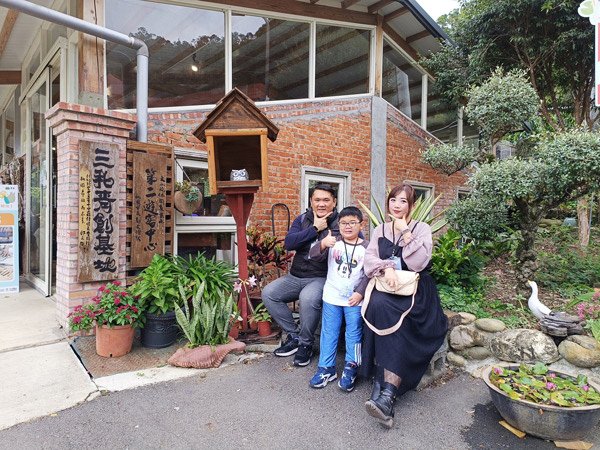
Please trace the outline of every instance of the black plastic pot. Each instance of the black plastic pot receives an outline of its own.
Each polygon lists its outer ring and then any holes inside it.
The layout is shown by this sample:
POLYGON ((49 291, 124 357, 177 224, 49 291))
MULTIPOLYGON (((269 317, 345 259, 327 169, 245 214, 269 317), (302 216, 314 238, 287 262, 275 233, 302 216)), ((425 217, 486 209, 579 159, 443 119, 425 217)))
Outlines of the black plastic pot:
POLYGON ((176 321, 175 312, 171 311, 164 314, 157 315, 148 313, 146 313, 146 322, 144 327, 141 331, 141 339, 143 347, 152 348, 162 348, 167 347, 175 343, 180 334, 180 331, 176 321))

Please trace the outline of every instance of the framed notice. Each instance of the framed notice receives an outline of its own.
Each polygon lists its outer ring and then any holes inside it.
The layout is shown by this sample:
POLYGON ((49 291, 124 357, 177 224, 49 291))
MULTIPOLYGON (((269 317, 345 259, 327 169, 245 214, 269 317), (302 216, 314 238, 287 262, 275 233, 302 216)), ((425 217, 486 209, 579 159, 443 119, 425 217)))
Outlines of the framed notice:
POLYGON ((119 147, 115 144, 99 142, 80 141, 79 180, 79 218, 78 241, 78 282, 109 280, 117 278, 118 274, 119 248, 119 205, 118 196, 119 188, 118 167, 119 147))
POLYGON ((167 177, 167 165, 169 161, 166 156, 135 152, 133 156, 133 196, 132 219, 131 267, 148 267, 155 253, 164 254, 165 248, 165 228, 167 177))
POLYGON ((18 185, 0 185, 0 293, 15 293, 19 292, 19 244, 18 221, 19 214, 18 207, 18 185))

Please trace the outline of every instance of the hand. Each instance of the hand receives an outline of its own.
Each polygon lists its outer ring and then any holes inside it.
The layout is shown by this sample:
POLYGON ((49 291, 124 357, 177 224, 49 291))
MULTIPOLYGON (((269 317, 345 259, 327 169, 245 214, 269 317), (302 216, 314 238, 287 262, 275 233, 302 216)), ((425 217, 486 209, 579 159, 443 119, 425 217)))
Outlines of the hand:
POLYGON ((321 250, 323 250, 326 248, 332 248, 335 244, 337 241, 336 237, 332 236, 332 233, 330 229, 327 236, 321 240, 321 250))
POLYGON ((356 306, 362 301, 363 297, 360 293, 354 292, 350 297, 348 300, 349 307, 350 306, 356 306))
POLYGON ((395 271, 393 268, 386 268, 384 274, 384 279, 390 288, 395 290, 397 287, 398 282, 397 279, 395 271))
POLYGON ((408 228, 407 220, 405 215, 403 218, 397 219, 394 220, 394 226, 395 230, 400 231, 400 232, 405 229, 408 228))
POLYGON ((334 212, 330 212, 325 215, 326 216, 320 217, 314 216, 314 220, 313 224, 317 227, 318 231, 322 231, 328 227, 327 220, 327 218, 334 212))

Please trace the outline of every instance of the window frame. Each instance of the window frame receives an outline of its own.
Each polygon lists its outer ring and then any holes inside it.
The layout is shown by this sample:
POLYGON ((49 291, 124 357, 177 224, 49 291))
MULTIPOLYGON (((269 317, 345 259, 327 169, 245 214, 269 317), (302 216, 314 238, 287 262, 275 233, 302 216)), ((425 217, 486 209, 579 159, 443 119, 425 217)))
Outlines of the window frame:
POLYGON ((301 173, 300 202, 300 210, 303 212, 310 207, 309 188, 310 181, 338 184, 340 185, 336 206, 337 211, 350 204, 352 200, 351 193, 351 173, 346 171, 333 170, 310 166, 301 166, 301 173))

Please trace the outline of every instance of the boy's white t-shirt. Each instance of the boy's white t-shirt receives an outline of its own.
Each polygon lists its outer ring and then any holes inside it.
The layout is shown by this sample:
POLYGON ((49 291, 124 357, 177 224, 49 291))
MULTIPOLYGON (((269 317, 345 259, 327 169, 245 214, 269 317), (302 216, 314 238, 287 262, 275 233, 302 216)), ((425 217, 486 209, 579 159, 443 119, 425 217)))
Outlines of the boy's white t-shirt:
POLYGON ((353 293, 361 278, 363 272, 364 260, 366 249, 364 245, 364 241, 355 245, 346 243, 342 240, 338 240, 333 247, 329 249, 328 258, 328 268, 327 277, 323 292, 323 301, 338 306, 348 306, 348 299, 353 293))

